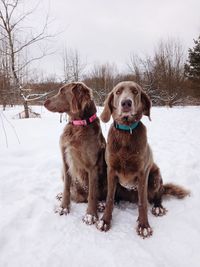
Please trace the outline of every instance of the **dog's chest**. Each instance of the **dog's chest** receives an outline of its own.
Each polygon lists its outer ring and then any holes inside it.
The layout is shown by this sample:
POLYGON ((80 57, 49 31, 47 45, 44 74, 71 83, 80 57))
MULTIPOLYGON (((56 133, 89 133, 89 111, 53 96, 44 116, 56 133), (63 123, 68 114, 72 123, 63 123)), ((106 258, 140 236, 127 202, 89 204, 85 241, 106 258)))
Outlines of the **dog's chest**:
POLYGON ((76 185, 78 185, 87 190, 88 186, 88 175, 86 171, 82 168, 82 163, 80 153, 78 156, 78 152, 72 148, 71 147, 67 147, 65 150, 65 159, 68 166, 69 167, 68 172, 70 173, 72 180, 72 182, 76 185))
POLYGON ((73 149, 75 148, 68 146, 65 150, 65 159, 67 164, 69 168, 70 173, 72 173, 72 174, 76 172, 77 172, 78 169, 82 168, 82 158, 80 153, 81 152, 76 149, 73 149))
POLYGON ((142 154, 140 150, 133 144, 128 144, 125 146, 118 144, 112 144, 108 149, 109 153, 108 151, 109 158, 108 161, 110 165, 111 163, 112 168, 118 171, 118 172, 129 173, 129 172, 133 173, 139 170, 141 165, 141 160, 142 154))
POLYGON ((119 183, 125 188, 129 190, 137 190, 139 173, 142 167, 140 155, 138 154, 131 155, 122 153, 123 154, 120 153, 116 154, 110 154, 109 157, 109 161, 110 165, 115 171, 118 178, 119 183))
POLYGON ((114 169, 117 175, 119 183, 125 188, 129 190, 137 190, 139 173, 143 167, 143 149, 141 149, 141 145, 135 140, 131 140, 131 138, 128 139, 130 140, 125 139, 121 140, 115 140, 115 142, 110 143, 107 149, 108 149, 108 164, 110 164, 111 168, 114 169))

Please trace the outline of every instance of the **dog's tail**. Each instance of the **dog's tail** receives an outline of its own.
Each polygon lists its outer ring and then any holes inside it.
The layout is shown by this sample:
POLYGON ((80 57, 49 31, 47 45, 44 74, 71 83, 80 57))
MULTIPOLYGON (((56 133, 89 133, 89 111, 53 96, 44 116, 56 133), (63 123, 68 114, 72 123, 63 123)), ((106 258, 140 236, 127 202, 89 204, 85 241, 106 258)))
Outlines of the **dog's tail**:
POLYGON ((185 197, 190 195, 190 191, 181 186, 175 184, 169 183, 165 184, 163 186, 164 192, 163 190, 163 195, 169 196, 173 196, 179 199, 181 199, 185 197))

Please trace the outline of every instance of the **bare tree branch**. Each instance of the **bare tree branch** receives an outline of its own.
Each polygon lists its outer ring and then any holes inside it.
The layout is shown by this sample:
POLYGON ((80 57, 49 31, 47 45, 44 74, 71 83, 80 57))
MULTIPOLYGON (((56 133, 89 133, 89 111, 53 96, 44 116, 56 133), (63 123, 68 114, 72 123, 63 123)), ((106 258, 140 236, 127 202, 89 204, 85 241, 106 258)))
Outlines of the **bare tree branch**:
POLYGON ((7 118, 3 113, 2 111, 1 113, 2 115, 10 126, 13 130, 14 133, 17 138, 19 144, 20 144, 20 140, 15 128, 13 125, 7 118))
MULTIPOLYGON (((54 93, 56 90, 52 90, 52 91, 44 93, 45 94, 28 94, 26 97, 22 92, 21 94, 25 101, 34 101, 42 99, 50 94, 54 93)), ((23 91, 27 90, 28 89, 23 89, 23 91)))
POLYGON ((5 42, 5 48, 0 47, 0 51, 2 55, 9 58, 9 69, 12 74, 13 80, 13 86, 20 94, 23 99, 23 101, 25 112, 25 118, 29 117, 28 101, 33 101, 41 98, 45 96, 45 94, 39 95, 36 97, 26 96, 24 92, 21 91, 23 87, 22 88, 21 81, 22 73, 28 65, 32 62, 40 59, 47 55, 44 52, 40 55, 33 58, 27 59, 25 63, 22 63, 23 55, 24 51, 28 48, 34 44, 39 43, 50 38, 55 37, 47 33, 47 29, 49 21, 48 13, 45 22, 40 32, 36 34, 26 35, 28 38, 20 40, 19 35, 18 35, 21 23, 34 12, 38 4, 32 9, 23 13, 15 15, 19 4, 19 0, 0 0, 0 35, 5 39, 1 39, 5 42))

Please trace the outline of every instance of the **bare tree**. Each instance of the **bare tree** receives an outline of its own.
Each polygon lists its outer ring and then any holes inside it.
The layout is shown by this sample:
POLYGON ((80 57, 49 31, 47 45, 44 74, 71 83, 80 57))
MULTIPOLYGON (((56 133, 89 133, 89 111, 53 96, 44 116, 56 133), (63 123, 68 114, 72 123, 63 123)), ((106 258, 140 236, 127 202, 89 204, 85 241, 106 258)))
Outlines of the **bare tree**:
POLYGON ((118 73, 117 68, 115 64, 105 63, 107 64, 95 64, 93 68, 88 75, 84 80, 87 85, 92 88, 93 88, 95 97, 97 100, 98 104, 102 104, 104 100, 106 95, 111 91, 115 84, 116 78, 118 73))
POLYGON ((154 74, 154 67, 153 60, 151 57, 147 56, 143 58, 141 58, 138 56, 134 54, 131 54, 130 57, 129 61, 127 64, 129 70, 132 74, 132 79, 141 85, 145 91, 146 91, 153 101, 155 101, 156 93, 156 88, 154 74))
POLYGON ((167 105, 171 107, 178 102, 179 102, 182 96, 184 88, 184 60, 185 60, 183 48, 179 42, 174 40, 170 40, 166 42, 161 41, 156 49, 155 54, 153 59, 154 73, 154 77, 157 87, 158 92, 161 97, 161 100, 167 105))
POLYGON ((79 81, 82 77, 84 70, 86 66, 86 63, 83 62, 81 58, 80 54, 77 49, 70 49, 64 48, 62 55, 63 65, 64 78, 64 82, 68 82, 79 81))
POLYGON ((142 65, 144 65, 144 63, 142 59, 135 54, 131 52, 129 60, 127 63, 128 68, 130 72, 134 75, 134 79, 137 83, 141 84, 143 79, 142 73, 143 75, 142 65))
MULTIPOLYGON (((8 57, 1 51, 5 51, 6 48, 5 43, 2 39, 0 42, 0 98, 3 105, 3 109, 5 110, 7 103, 8 105, 9 100, 8 96, 10 92, 10 85, 9 68, 9 64, 8 57)), ((1 32, 1 28, 0 30, 1 32)))
POLYGON ((22 97, 25 111, 25 117, 28 118, 29 116, 28 102, 40 97, 44 96, 37 96, 30 94, 30 90, 27 90, 23 88, 21 80, 21 75, 23 71, 32 61, 40 59, 46 55, 46 52, 43 51, 39 56, 31 58, 27 58, 25 62, 20 60, 23 56, 27 49, 37 43, 39 43, 51 36, 47 34, 48 18, 48 14, 42 29, 39 33, 35 34, 29 32, 23 32, 24 39, 20 36, 20 32, 22 32, 22 24, 29 16, 33 14, 34 9, 30 10, 26 12, 20 12, 19 5, 23 2, 19 0, 0 0, 0 29, 1 27, 0 36, 0 42, 2 39, 7 48, 0 51, 6 56, 9 61, 10 71, 11 80, 13 89, 22 97))
POLYGON ((171 107, 173 105, 179 102, 182 96, 184 89, 184 54, 183 49, 181 45, 178 41, 174 40, 170 40, 166 42, 161 41, 156 48, 153 57, 146 56, 145 58, 140 58, 132 54, 128 63, 129 71, 130 69, 136 79, 144 88, 152 98, 154 103, 167 105, 171 107))

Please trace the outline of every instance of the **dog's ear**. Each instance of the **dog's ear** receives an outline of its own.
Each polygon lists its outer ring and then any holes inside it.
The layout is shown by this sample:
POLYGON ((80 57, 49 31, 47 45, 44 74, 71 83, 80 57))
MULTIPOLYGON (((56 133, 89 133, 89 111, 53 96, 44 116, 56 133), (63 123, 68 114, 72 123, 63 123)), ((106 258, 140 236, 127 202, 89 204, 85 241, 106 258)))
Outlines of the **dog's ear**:
POLYGON ((107 122, 109 121, 113 110, 113 92, 111 92, 107 97, 104 103, 104 107, 103 111, 100 116, 101 120, 106 123, 107 122))
POLYGON ((78 100, 77 93, 74 91, 76 91, 75 88, 77 87, 73 87, 72 91, 73 95, 71 105, 71 109, 72 113, 77 113, 79 111, 80 107, 79 101, 78 100))
POLYGON ((72 112, 75 113, 79 112, 79 111, 84 109, 87 103, 91 101, 92 97, 92 90, 85 85, 81 83, 77 83, 76 85, 75 83, 72 89, 72 95, 73 93, 72 102, 72 112))
POLYGON ((151 101, 147 94, 143 91, 141 93, 141 100, 143 108, 143 115, 144 115, 148 116, 149 120, 151 120, 150 113, 151 105, 151 101))

